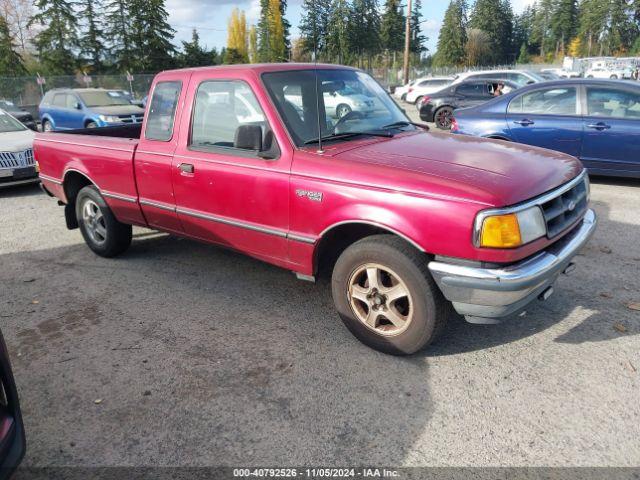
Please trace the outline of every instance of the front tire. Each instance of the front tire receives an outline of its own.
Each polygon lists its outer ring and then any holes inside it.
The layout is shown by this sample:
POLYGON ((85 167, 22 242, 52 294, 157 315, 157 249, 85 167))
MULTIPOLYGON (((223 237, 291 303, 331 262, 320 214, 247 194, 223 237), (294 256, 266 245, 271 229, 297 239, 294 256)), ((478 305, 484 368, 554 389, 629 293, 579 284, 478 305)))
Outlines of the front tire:
POLYGON ((90 185, 81 189, 76 198, 76 215, 79 228, 86 243, 93 252, 101 256, 109 258, 123 253, 130 245, 132 238, 132 227, 117 220, 95 186, 90 185))
POLYGON ((418 96, 415 101, 414 104, 415 105, 419 106, 421 104, 423 97, 424 96, 418 96))
POLYGON ((451 305, 443 296, 428 271, 428 257, 400 238, 392 235, 376 235, 361 240, 348 247, 339 257, 334 268, 332 278, 332 292, 335 305, 342 320, 347 327, 361 342, 378 351, 395 355, 410 355, 420 350, 436 339, 441 332, 451 312, 451 305))
POLYGON ((45 132, 49 132, 53 131, 53 128, 51 122, 47 120, 43 120, 42 123, 42 131, 45 132))
POLYGON ((96 122, 90 121, 89 123, 88 121, 85 127, 85 128, 90 129, 94 129, 98 127, 98 126, 96 122))
POLYGON ((336 115, 338 119, 341 119, 352 112, 352 110, 350 106, 346 104, 341 104, 337 106, 336 111, 336 115))

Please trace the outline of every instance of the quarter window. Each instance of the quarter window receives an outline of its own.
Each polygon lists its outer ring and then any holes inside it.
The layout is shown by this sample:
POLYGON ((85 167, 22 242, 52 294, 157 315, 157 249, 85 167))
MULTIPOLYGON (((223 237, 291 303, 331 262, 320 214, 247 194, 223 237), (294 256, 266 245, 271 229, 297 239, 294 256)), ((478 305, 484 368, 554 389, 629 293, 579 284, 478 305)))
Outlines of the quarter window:
POLYGON ((569 115, 577 115, 577 95, 575 87, 567 87, 565 88, 557 88, 537 90, 523 94, 511 101, 509 105, 508 112, 513 114, 522 113, 528 114, 569 115))
POLYGON ((161 82, 157 84, 154 90, 147 118, 145 134, 145 138, 150 140, 169 141, 173 135, 174 122, 177 105, 181 89, 181 82, 161 82))
POLYGON ((264 114, 255 96, 250 88, 244 81, 206 81, 200 85, 196 94, 193 117, 191 128, 191 146, 197 149, 215 147, 236 148, 236 133, 239 127, 245 125, 255 125, 261 128, 263 139, 267 129, 264 114))
POLYGON ((632 92, 608 88, 595 88, 589 87, 587 90, 587 107, 589 116, 638 119, 640 118, 640 95, 632 92))

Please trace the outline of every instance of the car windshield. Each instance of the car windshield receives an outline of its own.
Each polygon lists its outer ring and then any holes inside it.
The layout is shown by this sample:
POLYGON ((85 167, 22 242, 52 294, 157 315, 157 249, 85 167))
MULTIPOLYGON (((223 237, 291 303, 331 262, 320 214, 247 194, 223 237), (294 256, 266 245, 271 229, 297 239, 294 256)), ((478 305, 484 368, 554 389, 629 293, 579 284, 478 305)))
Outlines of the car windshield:
POLYGON ((325 69, 311 69, 263 73, 263 80, 270 95, 297 146, 316 142, 319 136, 326 140, 349 140, 361 135, 391 136, 400 130, 415 129, 404 113, 377 82, 367 74, 353 70, 325 69))
POLYGON ((89 92, 78 92, 79 96, 87 107, 103 107, 110 106, 129 105, 129 103, 123 96, 114 94, 114 92, 100 91, 93 91, 89 92))
POLYGON ((21 123, 9 115, 4 112, 0 111, 0 133, 13 132, 22 131, 27 129, 21 123))
POLYGON ((7 110, 15 110, 15 104, 12 102, 4 100, 0 100, 0 108, 7 110))
POLYGON ((527 73, 530 77, 534 78, 537 82, 544 82, 545 80, 545 78, 536 72, 531 71, 527 71, 527 73))

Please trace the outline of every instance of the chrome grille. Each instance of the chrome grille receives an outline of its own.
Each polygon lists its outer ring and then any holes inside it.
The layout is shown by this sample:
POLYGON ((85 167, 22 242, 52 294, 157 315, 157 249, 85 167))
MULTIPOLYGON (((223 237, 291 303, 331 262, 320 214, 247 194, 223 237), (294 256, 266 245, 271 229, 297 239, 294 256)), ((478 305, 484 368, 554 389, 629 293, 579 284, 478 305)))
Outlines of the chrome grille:
POLYGON ((574 186, 540 205, 542 209, 547 228, 547 236, 551 238, 555 237, 580 218, 582 217, 587 208, 588 202, 588 198, 587 185, 585 181, 578 181, 574 186))
POLYGON ((26 167, 35 166, 35 163, 32 149, 28 149, 21 152, 0 152, 0 168, 22 168, 26 167))
POLYGON ((136 114, 132 115, 123 115, 119 116, 120 120, 124 123, 142 123, 143 119, 143 114, 136 114))

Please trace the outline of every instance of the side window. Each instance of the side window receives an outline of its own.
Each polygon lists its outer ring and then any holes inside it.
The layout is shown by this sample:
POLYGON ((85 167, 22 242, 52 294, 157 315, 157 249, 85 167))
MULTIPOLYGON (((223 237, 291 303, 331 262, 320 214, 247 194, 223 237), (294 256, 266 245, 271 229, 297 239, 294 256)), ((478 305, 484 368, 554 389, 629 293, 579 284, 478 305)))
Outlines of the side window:
POLYGON ((558 115, 577 115, 577 95, 575 87, 565 87, 563 88, 557 88, 536 90, 519 96, 510 102, 507 113, 541 114, 558 115))
POLYGON ((65 107, 69 109, 75 109, 78 102, 75 96, 73 95, 67 94, 66 97, 66 103, 65 107))
POLYGON ((172 138, 177 104, 180 94, 182 83, 177 81, 170 81, 168 82, 161 82, 156 85, 153 94, 147 118, 147 122, 145 132, 145 138, 151 140, 168 141, 172 138))
POLYGON ((67 95, 65 94, 59 93, 61 94, 55 94, 52 104, 57 107, 67 108, 66 107, 66 99, 67 95))
POLYGON ((196 95, 191 130, 191 138, 190 145, 196 149, 213 147, 234 148, 252 150, 246 146, 246 136, 251 129, 238 130, 243 126, 254 126, 253 132, 258 131, 263 140, 267 129, 264 113, 250 87, 244 81, 204 81, 198 88, 196 95))
POLYGON ((640 94, 627 91, 603 87, 588 87, 587 92, 587 108, 589 116, 594 116, 618 118, 640 119, 640 94))
POLYGON ((464 84, 458 87, 456 92, 461 95, 473 97, 480 97, 486 95, 486 88, 484 83, 471 83, 467 84, 464 84))

